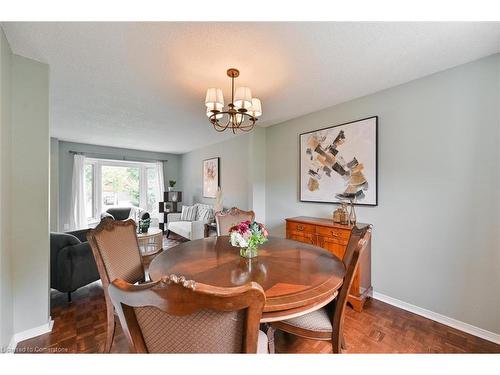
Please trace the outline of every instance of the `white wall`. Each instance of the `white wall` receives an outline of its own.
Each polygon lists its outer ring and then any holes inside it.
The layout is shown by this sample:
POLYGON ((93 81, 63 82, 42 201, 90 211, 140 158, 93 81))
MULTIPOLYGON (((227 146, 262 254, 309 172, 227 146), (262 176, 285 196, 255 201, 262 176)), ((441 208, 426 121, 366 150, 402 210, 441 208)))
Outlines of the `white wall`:
POLYGON ((10 178, 11 168, 11 149, 10 145, 11 133, 11 78, 11 51, 2 29, 0 27, 0 347, 6 348, 10 341, 13 334, 13 307, 11 273, 11 259, 10 252, 11 246, 10 229, 11 221, 9 217, 11 210, 10 200, 11 200, 10 178))
POLYGON ((267 128, 266 222, 272 234, 284 236, 285 228, 284 218, 299 215, 330 217, 336 206, 330 204, 304 203, 298 201, 298 134, 308 131, 375 115, 379 115, 378 173, 379 207, 360 207, 357 212, 360 221, 374 224, 372 255, 372 282, 375 290, 389 296, 496 333, 500 333, 500 288, 499 185, 500 162, 499 155, 499 54, 405 84, 267 128))
POLYGON ((46 324, 49 319, 49 137, 48 104, 49 71, 47 65, 20 56, 12 55, 12 120, 11 151, 12 155, 11 192, 12 213, 8 216, 11 221, 12 249, 12 268, 14 332, 19 332, 46 324))

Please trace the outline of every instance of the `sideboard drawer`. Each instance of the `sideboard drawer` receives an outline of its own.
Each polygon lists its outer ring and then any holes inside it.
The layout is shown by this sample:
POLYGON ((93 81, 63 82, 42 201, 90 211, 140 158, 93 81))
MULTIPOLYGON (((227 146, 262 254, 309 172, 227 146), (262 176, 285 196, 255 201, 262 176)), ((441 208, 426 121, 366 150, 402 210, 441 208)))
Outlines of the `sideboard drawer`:
POLYGON ((289 231, 302 232, 314 234, 316 230, 314 225, 299 223, 301 222, 287 222, 287 230, 289 231))
POLYGON ((288 230, 290 231, 287 231, 287 239, 289 239, 297 241, 314 245, 316 244, 315 237, 313 234, 305 232, 292 231, 288 230))
POLYGON ((339 241, 339 243, 347 244, 350 236, 350 230, 344 230, 335 228, 318 226, 317 229, 318 234, 322 236, 332 238, 330 239, 335 239, 339 241))

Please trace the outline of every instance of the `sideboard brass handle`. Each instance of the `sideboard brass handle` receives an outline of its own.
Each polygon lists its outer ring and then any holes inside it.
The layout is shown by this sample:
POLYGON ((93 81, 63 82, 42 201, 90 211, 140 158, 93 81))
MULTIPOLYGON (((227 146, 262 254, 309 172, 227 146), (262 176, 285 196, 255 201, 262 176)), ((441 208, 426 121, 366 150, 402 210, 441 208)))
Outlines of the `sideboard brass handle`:
POLYGON ((302 225, 297 225, 297 229, 302 231, 304 228, 302 225))
POLYGON ((331 231, 331 235, 334 237, 339 237, 339 234, 333 231, 331 231))

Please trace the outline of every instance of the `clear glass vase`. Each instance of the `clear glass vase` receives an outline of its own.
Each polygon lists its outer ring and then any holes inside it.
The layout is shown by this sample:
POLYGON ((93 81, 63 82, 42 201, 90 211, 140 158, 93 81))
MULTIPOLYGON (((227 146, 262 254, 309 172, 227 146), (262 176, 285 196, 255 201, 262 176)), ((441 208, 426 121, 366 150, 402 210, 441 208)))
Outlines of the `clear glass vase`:
POLYGON ((253 258, 258 256, 258 248, 255 246, 251 246, 244 248, 240 248, 240 256, 241 256, 245 258, 253 258))

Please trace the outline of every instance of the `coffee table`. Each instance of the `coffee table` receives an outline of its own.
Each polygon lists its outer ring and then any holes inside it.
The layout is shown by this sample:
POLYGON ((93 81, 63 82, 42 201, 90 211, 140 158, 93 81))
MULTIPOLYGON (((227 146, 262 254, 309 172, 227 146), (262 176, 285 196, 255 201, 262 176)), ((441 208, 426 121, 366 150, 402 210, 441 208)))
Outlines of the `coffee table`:
POLYGON ((162 250, 163 246, 163 232, 158 228, 149 228, 146 233, 138 233, 137 235, 139 247, 142 255, 147 256, 154 254, 162 250))

